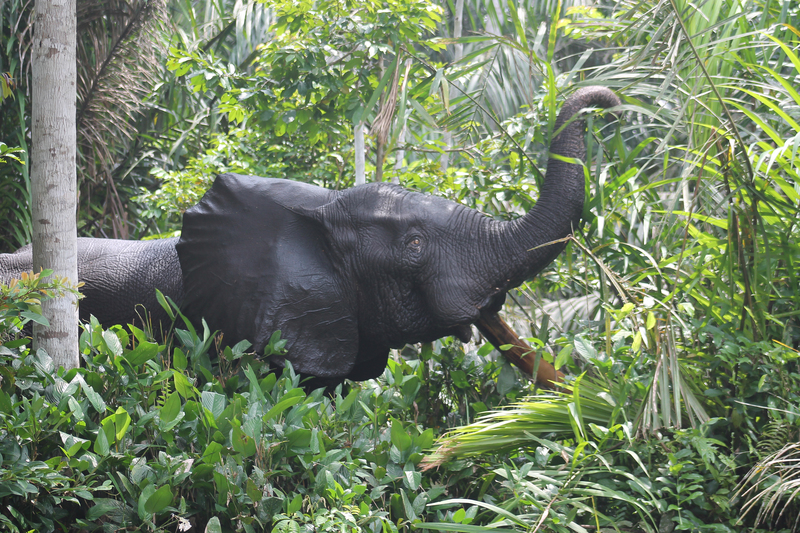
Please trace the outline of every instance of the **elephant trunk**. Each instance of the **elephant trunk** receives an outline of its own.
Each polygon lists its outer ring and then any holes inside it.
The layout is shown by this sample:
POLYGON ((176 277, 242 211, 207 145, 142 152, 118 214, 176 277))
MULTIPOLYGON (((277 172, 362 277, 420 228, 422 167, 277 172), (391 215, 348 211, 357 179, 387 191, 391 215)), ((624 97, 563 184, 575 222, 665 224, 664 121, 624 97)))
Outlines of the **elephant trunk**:
MULTIPOLYGON (((545 179, 537 203, 525 216, 513 221, 500 223, 499 234, 501 257, 498 261, 509 267, 497 282, 504 289, 513 288, 535 275, 548 265, 566 247, 563 239, 577 230, 583 211, 585 188, 584 172, 582 165, 566 161, 561 158, 584 161, 586 156, 584 143, 585 119, 576 119, 565 126, 554 138, 551 144, 545 179)), ((557 118, 555 125, 556 133, 576 114, 586 107, 613 107, 621 104, 620 99, 610 90, 604 87, 594 86, 579 89, 565 103, 557 118)))
POLYGON ((483 335, 496 347, 511 346, 502 353, 514 364, 535 378, 540 385, 551 387, 553 382, 563 381, 563 374, 541 358, 495 314, 502 302, 497 296, 536 275, 552 261, 566 246, 564 239, 578 227, 583 211, 585 195, 585 183, 583 166, 563 159, 585 161, 585 119, 569 120, 584 108, 591 107, 611 108, 621 104, 620 99, 608 88, 594 86, 580 89, 566 101, 556 120, 555 131, 561 130, 552 141, 545 179, 536 205, 524 216, 514 221, 506 222, 491 221, 489 230, 494 236, 490 255, 496 259, 493 269, 495 291, 481 308, 480 317, 476 324, 483 335))

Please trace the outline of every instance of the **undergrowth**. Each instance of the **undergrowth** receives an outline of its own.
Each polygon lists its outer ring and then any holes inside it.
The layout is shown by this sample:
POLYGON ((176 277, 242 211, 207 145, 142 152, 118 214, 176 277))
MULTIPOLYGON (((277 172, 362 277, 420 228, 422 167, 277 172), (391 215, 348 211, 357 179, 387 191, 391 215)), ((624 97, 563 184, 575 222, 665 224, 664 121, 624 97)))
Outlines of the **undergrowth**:
MULTIPOLYGON (((798 379, 792 372, 749 379, 745 373, 728 378, 738 392, 714 415, 746 410, 745 416, 714 417, 696 428, 637 434, 637 413, 647 389, 634 384, 625 366, 643 371, 644 363, 622 358, 624 365, 607 363, 609 357, 583 337, 558 340, 594 357, 582 364, 594 377, 578 377, 564 393, 541 393, 526 401, 532 420, 501 406, 534 391, 519 381, 504 383, 507 367, 489 356, 490 346, 475 351, 447 339, 391 359, 381 379, 337 387, 336 391, 308 390, 290 366, 277 374, 244 343, 223 348, 209 329, 175 328, 169 343, 160 344, 136 327, 104 329, 94 321, 84 326, 80 342, 82 367, 65 372, 43 351, 33 352, 19 329, 39 314, 28 288, 47 298, 51 287, 34 276, 15 285, 21 300, 3 289, 4 343, 0 348, 0 500, 0 531, 412 531, 595 531, 739 531, 751 528, 741 520, 734 493, 741 477, 759 456, 759 434, 778 419, 762 406, 781 381, 798 379), (504 412, 514 424, 504 431, 523 437, 510 446, 501 446, 491 434, 481 442, 485 449, 459 454, 425 469, 438 437, 459 435, 458 424, 491 421, 504 412), (560 428, 542 426, 541 405, 556 406, 560 428)), ((745 366, 744 354, 722 345, 716 357, 745 366)), ((276 332, 266 353, 280 352, 284 346, 276 332)), ((783 416, 782 428, 797 421, 792 413, 783 416)), ((708 388, 711 411, 716 388, 708 388)))

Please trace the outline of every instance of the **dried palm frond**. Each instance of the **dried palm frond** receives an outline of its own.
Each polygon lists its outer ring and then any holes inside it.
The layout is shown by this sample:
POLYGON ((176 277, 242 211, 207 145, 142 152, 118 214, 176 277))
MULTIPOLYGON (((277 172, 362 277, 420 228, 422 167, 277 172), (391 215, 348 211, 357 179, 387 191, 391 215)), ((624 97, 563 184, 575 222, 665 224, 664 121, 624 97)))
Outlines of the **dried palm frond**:
POLYGON ((796 531, 800 515, 797 511, 797 499, 800 492, 800 443, 785 444, 784 446, 755 465, 742 482, 734 497, 740 497, 745 499, 742 509, 742 518, 757 507, 756 525, 770 523, 774 524, 782 519, 786 522, 791 522, 792 531, 796 531))
POLYGON ((154 74, 157 68, 157 39, 154 34, 162 17, 164 6, 163 0, 80 0, 77 7, 78 25, 77 124, 78 132, 79 180, 81 184, 82 203, 96 201, 96 187, 104 198, 102 210, 105 217, 109 216, 114 236, 125 237, 126 229, 123 223, 125 208, 111 176, 120 163, 126 148, 136 130, 137 118, 142 108, 142 101, 154 84, 154 74))
POLYGON ((394 117, 396 107, 399 82, 400 62, 399 58, 395 64, 395 70, 389 85, 390 89, 389 96, 385 99, 372 124, 372 131, 377 138, 380 144, 385 144, 388 138, 389 131, 394 117))

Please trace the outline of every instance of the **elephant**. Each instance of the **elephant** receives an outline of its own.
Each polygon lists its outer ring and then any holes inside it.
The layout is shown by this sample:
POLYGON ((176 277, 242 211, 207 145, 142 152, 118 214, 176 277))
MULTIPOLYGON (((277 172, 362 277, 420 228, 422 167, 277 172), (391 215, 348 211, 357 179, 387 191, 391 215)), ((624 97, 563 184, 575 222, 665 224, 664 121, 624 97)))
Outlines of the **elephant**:
MULTIPOLYGON (((470 340, 474 323, 496 343, 501 338, 485 326, 495 322, 509 290, 538 274, 565 248, 564 238, 579 228, 585 197, 584 168, 574 160, 585 160, 585 120, 575 116, 586 107, 612 108, 620 104, 619 97, 605 87, 584 87, 567 99, 557 118, 545 179, 535 206, 524 217, 502 222, 458 203, 386 183, 371 183, 344 190, 331 190, 304 183, 280 179, 228 174, 220 175, 199 203, 184 213, 181 237, 173 239, 133 242, 102 239, 79 239, 79 279, 84 282, 81 316, 93 314, 105 325, 132 321, 138 303, 154 313, 154 320, 163 319, 153 297, 156 287, 179 303, 184 314, 195 323, 204 318, 211 329, 222 331, 225 345, 248 339, 258 353, 264 349, 276 329, 287 342, 285 354, 271 355, 271 362, 282 367, 289 361, 297 372, 317 377, 325 384, 373 378, 383 373, 390 349, 453 335, 464 341, 470 340)), ((30 249, 0 256, 0 280, 30 269, 30 249)))
MULTIPOLYGON (((178 257, 175 248, 179 238, 158 239, 138 241, 115 239, 80 237, 78 241, 78 279, 85 284, 79 289, 82 294, 79 307, 80 319, 87 323, 92 315, 107 327, 117 324, 135 324, 140 327, 147 323, 167 325, 168 314, 157 304, 156 289, 178 302, 183 298, 183 285, 178 257)), ((11 254, 0 254, 0 281, 6 282, 32 270, 32 248, 30 243, 11 254)))

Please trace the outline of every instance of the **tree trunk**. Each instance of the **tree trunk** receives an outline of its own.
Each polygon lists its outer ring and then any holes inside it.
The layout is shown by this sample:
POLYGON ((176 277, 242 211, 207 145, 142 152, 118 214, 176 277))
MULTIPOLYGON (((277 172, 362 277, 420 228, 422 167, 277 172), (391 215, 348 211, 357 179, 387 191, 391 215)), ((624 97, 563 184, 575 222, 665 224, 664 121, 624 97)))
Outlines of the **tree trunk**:
POLYGON ((365 126, 362 120, 355 125, 354 138, 355 164, 355 185, 360 185, 365 184, 365 149, 364 130, 365 126))
MULTIPOLYGON (((67 278, 71 285, 77 286, 76 174, 76 0, 36 0, 34 35, 32 50, 32 129, 31 174, 33 262, 34 271, 52 268, 54 276, 67 278)), ((50 323, 50 327, 34 326, 34 347, 43 349, 53 358, 57 367, 73 368, 79 365, 77 308, 75 295, 69 294, 62 297, 44 301, 42 307, 43 313, 50 323)))
MULTIPOLYGON (((454 18, 453 39, 459 39, 462 35, 462 27, 464 0, 456 0, 454 18)), ((449 151, 452 147, 452 132, 446 130, 443 137, 445 146, 445 150, 442 155, 440 161, 440 165, 443 172, 446 172, 449 165, 449 151)), ((454 47, 453 63, 457 63, 463 58, 463 44, 457 42, 454 47)), ((441 83, 448 83, 444 79, 441 83)))

